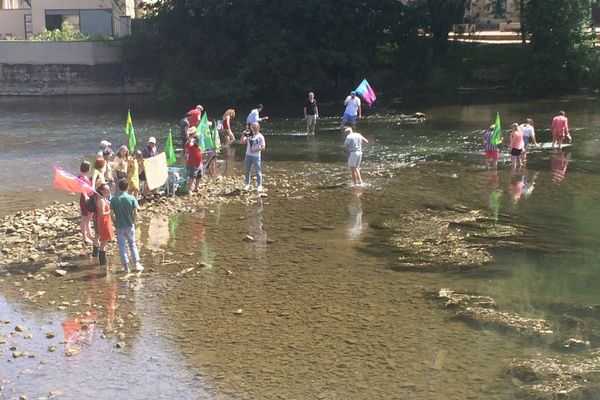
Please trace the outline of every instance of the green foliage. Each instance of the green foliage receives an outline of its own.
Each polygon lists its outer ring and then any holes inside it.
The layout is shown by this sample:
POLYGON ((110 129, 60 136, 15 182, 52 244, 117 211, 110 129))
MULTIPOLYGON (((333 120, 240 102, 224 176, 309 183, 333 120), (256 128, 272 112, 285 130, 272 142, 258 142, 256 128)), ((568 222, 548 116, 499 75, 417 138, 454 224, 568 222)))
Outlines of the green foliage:
POLYGON ((77 41, 108 40, 112 40, 112 37, 100 35, 87 35, 82 33, 72 25, 66 21, 61 24, 61 28, 49 31, 45 29, 41 34, 33 36, 28 40, 35 41, 77 41))
POLYGON ((417 25, 409 20, 409 7, 396 0, 381 0, 373 3, 360 0, 347 0, 343 6, 333 1, 312 0, 298 1, 268 0, 241 0, 234 2, 211 0, 196 2, 181 0, 163 0, 156 6, 154 15, 147 20, 150 28, 125 43, 123 53, 125 61, 134 65, 151 65, 156 71, 160 71, 161 92, 166 99, 173 88, 184 99, 219 97, 224 98, 249 97, 260 93, 280 97, 304 95, 307 90, 317 89, 322 93, 348 90, 363 78, 381 61, 378 50, 383 43, 396 50, 409 48, 406 41, 417 38, 417 25), (152 51, 148 52, 145 44, 152 43, 152 51))
POLYGON ((525 59, 527 68, 526 73, 527 85, 535 88, 568 89, 576 87, 587 81, 592 70, 598 71, 596 67, 598 59, 593 50, 593 39, 588 30, 590 26, 590 3, 579 0, 528 0, 525 5, 524 21, 526 31, 531 34, 531 43, 529 56, 525 59))

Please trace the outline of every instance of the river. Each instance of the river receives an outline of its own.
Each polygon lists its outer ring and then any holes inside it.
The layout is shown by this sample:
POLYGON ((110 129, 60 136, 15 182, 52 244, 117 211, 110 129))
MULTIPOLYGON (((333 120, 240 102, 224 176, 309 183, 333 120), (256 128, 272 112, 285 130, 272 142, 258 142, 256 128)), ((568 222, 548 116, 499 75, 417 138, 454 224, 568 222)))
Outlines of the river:
MULTIPOLYGON (((243 204, 209 204, 199 212, 153 217, 138 229, 146 271, 139 277, 121 278, 85 261, 69 281, 28 279, 28 268, 1 270, 0 320, 7 320, 4 345, 0 339, 0 398, 39 397, 60 390, 60 398, 312 399, 513 399, 522 394, 506 371, 511 359, 559 356, 564 353, 551 344, 489 325, 464 322, 434 296, 442 288, 494 297, 498 308, 531 318, 551 319, 600 305, 598 239, 600 224, 598 172, 600 105, 595 98, 575 97, 544 101, 506 102, 480 100, 454 105, 379 104, 367 110, 358 130, 371 141, 363 157, 364 188, 351 188, 338 126, 339 105, 322 103, 316 138, 303 136, 302 108, 285 104, 264 107, 271 120, 263 126, 268 148, 264 155, 266 197, 243 204), (512 226, 520 232, 518 239, 496 246, 488 236, 492 261, 478 268, 456 268, 429 260, 427 269, 419 269, 404 249, 393 245, 408 235, 416 248, 433 235, 442 211, 457 209, 502 226, 512 226), (548 142, 551 118, 560 110, 567 111, 575 143, 567 150, 531 151, 526 168, 514 174, 505 155, 497 173, 483 170, 482 129, 490 124, 499 110, 505 128, 529 116, 534 119, 538 140, 548 142), (7 335, 16 323, 27 327, 34 339, 7 335), (36 355, 12 359, 9 344, 36 355), (54 330, 61 342, 34 340, 54 330), (30 294, 42 291, 44 300, 32 303, 30 294), (423 122, 408 116, 418 111, 427 114, 423 122), (185 272, 201 261, 211 266, 185 272), (411 220, 410 232, 404 233, 402 224, 411 220), (54 353, 46 349, 51 343, 59 347, 54 353), (74 344, 80 353, 67 355, 74 344), (396 232, 387 228, 399 223, 396 232)), ((131 108, 138 142, 155 135, 161 148, 169 128, 176 132, 177 114, 158 108, 141 98, 0 98, 0 216, 75 198, 50 187, 55 163, 75 172, 81 159, 89 159, 103 138, 116 145, 125 142, 123 130, 127 108, 131 108)), ((243 149, 237 147, 228 152, 229 174, 241 174, 243 149)), ((233 129, 238 134, 247 110, 240 111, 233 129)), ((590 347, 598 347, 598 339, 592 334, 590 347)))

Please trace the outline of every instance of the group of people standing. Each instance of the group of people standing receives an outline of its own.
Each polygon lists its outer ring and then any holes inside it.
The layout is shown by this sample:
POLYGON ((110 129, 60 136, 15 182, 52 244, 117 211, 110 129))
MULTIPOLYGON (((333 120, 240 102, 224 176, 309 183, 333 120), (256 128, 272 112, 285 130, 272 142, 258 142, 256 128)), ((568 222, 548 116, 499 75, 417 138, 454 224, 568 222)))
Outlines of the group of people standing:
MULTIPOLYGON (((527 154, 530 144, 538 146, 536 139, 534 124, 532 118, 526 118, 522 124, 515 123, 511 124, 510 143, 511 168, 515 170, 522 167, 527 162, 527 154)), ((568 120, 564 111, 560 111, 558 115, 553 118, 551 130, 552 134, 552 148, 556 147, 561 148, 563 140, 572 140, 569 130, 568 120)), ((498 146, 502 144, 502 140, 498 143, 494 143, 492 140, 496 126, 492 124, 484 134, 483 140, 485 152, 485 164, 486 168, 497 168, 498 154, 498 146)))

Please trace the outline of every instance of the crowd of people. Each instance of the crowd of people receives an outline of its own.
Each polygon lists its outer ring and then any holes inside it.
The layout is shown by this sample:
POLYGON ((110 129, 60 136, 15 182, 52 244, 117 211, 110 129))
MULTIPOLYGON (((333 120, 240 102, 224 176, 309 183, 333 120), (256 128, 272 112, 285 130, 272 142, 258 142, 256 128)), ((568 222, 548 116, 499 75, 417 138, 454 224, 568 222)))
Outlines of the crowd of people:
MULTIPOLYGON (((100 141, 100 148, 92 163, 85 161, 81 162, 79 179, 94 189, 80 196, 81 231, 84 242, 92 246, 91 257, 98 257, 99 265, 107 265, 106 245, 116 239, 123 271, 130 274, 132 268, 139 272, 144 271, 136 243, 135 224, 139 207, 138 200, 149 191, 145 184, 146 176, 143 160, 159 155, 156 137, 149 137, 143 150, 136 150, 131 154, 128 146, 121 146, 116 153, 111 149, 112 144, 106 140, 100 141)), ((237 143, 246 146, 243 191, 250 190, 252 168, 255 174, 258 194, 263 191, 263 181, 261 169, 261 154, 266 148, 266 141, 260 130, 263 122, 268 121, 269 117, 260 115, 264 107, 259 103, 247 116, 244 130, 237 140, 232 128, 232 122, 236 115, 235 109, 226 109, 220 121, 212 119, 202 126, 204 108, 201 104, 188 111, 179 123, 181 143, 186 160, 188 191, 192 193, 198 190, 203 171, 203 159, 217 154, 222 147, 237 143)), ((341 122, 341 128, 346 136, 342 147, 348 154, 348 161, 354 185, 363 185, 360 169, 362 146, 369 142, 359 133, 354 131, 357 119, 362 118, 361 101, 354 91, 344 101, 345 110, 341 122)), ((310 91, 304 107, 307 135, 314 135, 319 112, 314 93, 310 91)))
MULTIPOLYGON (((514 170, 519 169, 527 162, 527 153, 530 145, 537 146, 539 145, 536 139, 534 124, 532 118, 526 118, 522 124, 514 123, 511 126, 511 131, 509 139, 509 152, 511 159, 511 168, 514 170)), ((564 140, 573 141, 570 134, 568 120, 564 111, 560 111, 553 119, 551 128, 552 138, 552 148, 558 147, 560 149, 564 140)), ((494 143, 493 138, 496 126, 493 124, 484 132, 483 141, 485 153, 485 165, 486 169, 492 168, 496 169, 498 160, 499 152, 498 147, 502 145, 502 138, 499 143, 494 143)))

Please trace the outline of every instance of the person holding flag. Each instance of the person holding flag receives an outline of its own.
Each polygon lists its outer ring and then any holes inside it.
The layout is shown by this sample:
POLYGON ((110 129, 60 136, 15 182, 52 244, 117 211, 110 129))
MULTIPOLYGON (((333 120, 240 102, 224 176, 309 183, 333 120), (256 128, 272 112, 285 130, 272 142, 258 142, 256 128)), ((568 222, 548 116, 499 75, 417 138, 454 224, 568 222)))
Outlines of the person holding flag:
POLYGON ((492 137, 494 133, 496 125, 492 124, 487 131, 484 132, 483 142, 485 151, 485 168, 488 169, 490 168, 497 169, 498 155, 498 149, 496 145, 492 141, 492 137))
POLYGON ((497 170, 498 151, 498 147, 502 142, 502 133, 499 113, 497 112, 495 123, 491 125, 489 129, 484 133, 484 141, 486 164, 486 169, 490 167, 490 166, 497 170))
POLYGON ((126 123, 125 130, 125 134, 128 138, 128 141, 130 154, 134 154, 136 143, 136 139, 132 121, 130 110, 128 110, 126 123))
POLYGON ((340 128, 343 134, 345 127, 349 126, 353 129, 355 129, 357 118, 362 120, 361 100, 357 95, 356 91, 351 91, 350 95, 345 99, 344 104, 346 108, 343 115, 341 124, 340 128))

